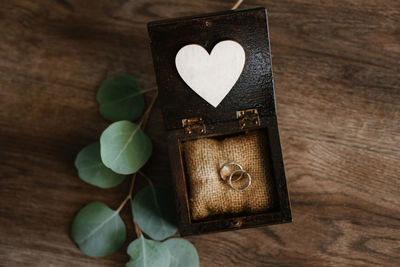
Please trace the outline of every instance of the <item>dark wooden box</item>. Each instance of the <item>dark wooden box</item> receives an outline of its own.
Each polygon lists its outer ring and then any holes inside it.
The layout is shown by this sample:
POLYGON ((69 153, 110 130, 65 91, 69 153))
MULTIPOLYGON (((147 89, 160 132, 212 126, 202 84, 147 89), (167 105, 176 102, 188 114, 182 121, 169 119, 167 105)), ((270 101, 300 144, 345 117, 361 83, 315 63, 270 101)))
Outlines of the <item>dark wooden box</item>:
POLYGON ((292 221, 290 206, 281 151, 276 114, 275 98, 270 53, 267 19, 265 8, 260 8, 243 9, 181 18, 150 22, 148 26, 155 70, 165 125, 168 132, 168 140, 169 154, 173 181, 175 186, 179 228, 181 236, 252 227, 263 225, 283 223, 292 221), (197 221, 191 218, 188 186, 184 160, 182 156, 182 142, 193 139, 217 136, 225 136, 253 130, 258 129, 265 131, 268 144, 266 155, 270 165, 278 204, 276 208, 260 213, 227 214, 197 221), (215 108, 200 97, 188 87, 179 75, 175 66, 175 57, 179 49, 188 44, 198 44, 202 46, 209 52, 219 42, 225 40, 235 40, 243 46, 246 56, 245 66, 239 79, 224 100, 215 108))

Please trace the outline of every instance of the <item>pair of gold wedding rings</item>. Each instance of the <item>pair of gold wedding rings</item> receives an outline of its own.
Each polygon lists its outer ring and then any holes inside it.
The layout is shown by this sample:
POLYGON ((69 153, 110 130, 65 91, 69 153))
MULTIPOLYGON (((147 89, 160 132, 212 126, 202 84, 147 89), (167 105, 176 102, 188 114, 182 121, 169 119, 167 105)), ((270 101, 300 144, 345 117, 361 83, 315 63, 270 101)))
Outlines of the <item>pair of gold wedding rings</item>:
POLYGON ((229 186, 233 189, 237 191, 243 191, 249 188, 251 184, 252 180, 251 181, 252 178, 250 174, 238 163, 232 161, 230 162, 224 163, 220 168, 219 174, 221 179, 227 182, 229 186), (236 186, 237 182, 245 177, 247 177, 248 183, 242 186, 236 186))

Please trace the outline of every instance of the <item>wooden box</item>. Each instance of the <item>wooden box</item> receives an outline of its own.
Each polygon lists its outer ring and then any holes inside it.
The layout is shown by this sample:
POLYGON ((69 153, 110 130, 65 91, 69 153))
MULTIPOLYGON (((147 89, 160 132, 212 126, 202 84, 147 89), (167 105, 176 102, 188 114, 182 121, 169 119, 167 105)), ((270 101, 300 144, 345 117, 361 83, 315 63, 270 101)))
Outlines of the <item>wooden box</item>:
MULTIPOLYGON (((148 27, 158 88, 161 101, 164 121, 168 134, 169 155, 173 181, 175 185, 179 229, 182 236, 289 222, 292 220, 278 130, 267 20, 265 8, 243 9, 181 18, 150 22, 148 27), (200 219, 193 217, 192 200, 194 192, 200 188, 191 188, 192 178, 188 174, 186 153, 183 148, 185 142, 201 139, 215 143, 228 137, 245 136, 250 133, 263 134, 266 144, 262 146, 262 160, 267 164, 264 172, 268 172, 268 197, 274 205, 254 213, 251 206, 245 207, 239 212, 220 212, 207 207, 205 211, 209 210, 213 214, 200 219), (217 43, 224 40, 234 40, 243 46, 246 57, 245 64, 241 75, 232 89, 220 104, 215 108, 199 96, 182 80, 175 65, 175 57, 179 49, 188 44, 197 44, 203 46, 209 53, 217 43)), ((223 208, 232 204, 221 197, 213 194, 214 204, 223 208)), ((200 156, 200 161, 208 157, 207 153, 200 156)), ((251 155, 252 151, 244 151, 251 155)))

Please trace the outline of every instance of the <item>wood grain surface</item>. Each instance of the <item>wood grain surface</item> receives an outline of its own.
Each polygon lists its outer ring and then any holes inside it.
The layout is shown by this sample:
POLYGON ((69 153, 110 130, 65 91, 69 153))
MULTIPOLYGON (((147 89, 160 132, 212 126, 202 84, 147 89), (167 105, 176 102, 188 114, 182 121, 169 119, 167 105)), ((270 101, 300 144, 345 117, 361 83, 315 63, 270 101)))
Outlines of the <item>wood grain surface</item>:
MULTIPOLYGON (((268 9, 270 33, 281 140, 294 223, 198 236, 188 238, 198 249, 202 266, 376 266, 399 266, 400 259, 400 2, 396 0, 296 0, 268 1, 247 0, 241 7, 262 5, 268 9)), ((129 181, 114 189, 101 190, 84 183, 78 177, 73 163, 76 155, 81 148, 97 139, 108 123, 100 117, 95 99, 96 90, 103 79, 114 74, 124 72, 136 76, 145 89, 154 86, 155 82, 146 23, 153 20, 218 11, 230 8, 233 1, 133 0, 125 1, 83 0, 1 0, 0 5, 0 266, 123 266, 128 259, 125 250, 101 259, 93 259, 81 253, 69 237, 69 227, 76 212, 90 201, 99 200, 116 209, 128 191, 129 181)), ((161 117, 160 105, 158 101, 146 130, 154 142, 154 154, 143 171, 160 183, 170 184, 169 165, 166 155, 167 145, 161 117)), ((135 239, 127 207, 121 212, 129 230, 128 241, 135 239)), ((139 179, 136 190, 146 183, 139 179)))

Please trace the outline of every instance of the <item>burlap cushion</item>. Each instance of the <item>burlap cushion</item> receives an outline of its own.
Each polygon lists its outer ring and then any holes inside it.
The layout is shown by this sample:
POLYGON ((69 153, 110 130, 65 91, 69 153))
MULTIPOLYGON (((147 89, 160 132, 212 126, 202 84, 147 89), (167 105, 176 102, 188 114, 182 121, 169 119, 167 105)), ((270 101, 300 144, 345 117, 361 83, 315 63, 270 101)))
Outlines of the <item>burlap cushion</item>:
POLYGON ((267 210, 273 208, 276 204, 273 184, 268 166, 267 153, 267 139, 264 133, 260 131, 255 131, 219 140, 215 138, 204 138, 183 142, 183 149, 189 187, 189 192, 190 206, 192 219, 197 220, 216 215, 244 213, 255 213, 267 210), (247 190, 240 192, 231 189, 229 185, 219 177, 220 166, 229 161, 234 161, 242 165, 252 176, 252 184, 247 190))

